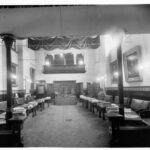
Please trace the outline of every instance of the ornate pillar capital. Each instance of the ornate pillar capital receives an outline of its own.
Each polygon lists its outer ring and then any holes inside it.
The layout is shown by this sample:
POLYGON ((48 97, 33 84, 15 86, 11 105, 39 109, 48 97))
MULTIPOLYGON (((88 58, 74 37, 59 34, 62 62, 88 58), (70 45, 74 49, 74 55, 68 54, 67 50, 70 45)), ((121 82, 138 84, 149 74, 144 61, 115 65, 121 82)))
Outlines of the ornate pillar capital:
POLYGON ((15 40, 16 39, 14 35, 10 34, 1 34, 1 37, 2 39, 5 43, 6 49, 10 49, 11 48, 13 43, 15 40))

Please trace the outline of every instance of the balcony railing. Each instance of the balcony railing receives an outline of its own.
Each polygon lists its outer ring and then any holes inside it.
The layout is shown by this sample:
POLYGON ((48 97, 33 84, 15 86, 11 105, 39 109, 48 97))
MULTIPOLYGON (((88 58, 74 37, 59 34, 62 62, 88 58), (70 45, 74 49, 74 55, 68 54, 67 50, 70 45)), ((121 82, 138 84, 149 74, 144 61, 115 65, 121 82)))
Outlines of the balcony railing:
POLYGON ((48 66, 44 65, 43 68, 43 73, 46 74, 51 74, 66 73, 85 73, 86 72, 85 67, 85 65, 54 65, 48 66))

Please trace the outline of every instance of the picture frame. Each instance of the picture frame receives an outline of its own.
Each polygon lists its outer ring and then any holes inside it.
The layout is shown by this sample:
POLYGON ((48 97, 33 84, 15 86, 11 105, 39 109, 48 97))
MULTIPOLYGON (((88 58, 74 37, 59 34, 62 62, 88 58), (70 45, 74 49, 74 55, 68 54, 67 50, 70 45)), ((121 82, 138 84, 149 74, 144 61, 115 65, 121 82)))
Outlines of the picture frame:
POLYGON ((115 74, 118 73, 118 62, 119 61, 115 60, 111 62, 110 65, 111 81, 111 83, 116 84, 118 83, 118 76, 115 74))
POLYGON ((138 45, 134 47, 123 54, 124 65, 124 69, 125 77, 126 82, 141 82, 143 80, 142 77, 142 71, 143 70, 139 69, 139 67, 141 63, 141 47, 142 46, 138 45))

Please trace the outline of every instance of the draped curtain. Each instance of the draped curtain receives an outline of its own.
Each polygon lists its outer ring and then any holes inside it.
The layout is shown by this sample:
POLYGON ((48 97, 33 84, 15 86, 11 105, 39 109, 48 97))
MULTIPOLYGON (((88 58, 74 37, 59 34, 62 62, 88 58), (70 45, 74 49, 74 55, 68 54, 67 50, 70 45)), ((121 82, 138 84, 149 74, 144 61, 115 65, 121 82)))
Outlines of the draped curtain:
POLYGON ((28 38, 28 47, 34 50, 38 50, 42 48, 46 50, 53 50, 58 48, 59 49, 63 49, 65 50, 70 48, 83 49, 87 48, 90 49, 95 49, 99 47, 100 45, 100 41, 99 36, 93 37, 77 37, 79 38, 73 37, 69 37, 64 36, 60 37, 47 37, 43 38, 45 37, 32 38, 28 38))

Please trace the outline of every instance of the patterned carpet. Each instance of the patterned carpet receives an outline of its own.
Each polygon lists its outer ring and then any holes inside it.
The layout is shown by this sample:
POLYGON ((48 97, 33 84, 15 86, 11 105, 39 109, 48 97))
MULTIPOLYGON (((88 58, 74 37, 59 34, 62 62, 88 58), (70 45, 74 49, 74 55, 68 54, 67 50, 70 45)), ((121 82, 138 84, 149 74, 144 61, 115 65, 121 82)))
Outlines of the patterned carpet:
POLYGON ((106 123, 106 121, 104 121, 86 109, 81 106, 81 104, 76 104, 78 105, 64 105, 66 106, 58 105, 52 105, 48 108, 41 112, 38 112, 37 116, 33 118, 30 115, 29 117, 25 122, 23 132, 22 130, 24 141, 24 146, 27 147, 109 147, 109 142, 108 127, 106 123))
POLYGON ((76 105, 77 103, 76 97, 72 95, 58 95, 55 99, 55 104, 58 105, 76 105))

